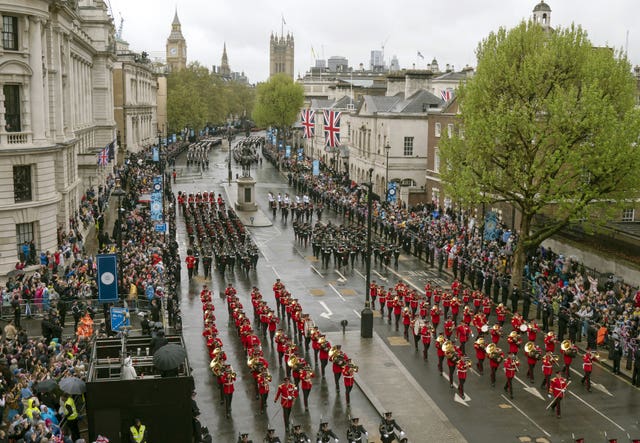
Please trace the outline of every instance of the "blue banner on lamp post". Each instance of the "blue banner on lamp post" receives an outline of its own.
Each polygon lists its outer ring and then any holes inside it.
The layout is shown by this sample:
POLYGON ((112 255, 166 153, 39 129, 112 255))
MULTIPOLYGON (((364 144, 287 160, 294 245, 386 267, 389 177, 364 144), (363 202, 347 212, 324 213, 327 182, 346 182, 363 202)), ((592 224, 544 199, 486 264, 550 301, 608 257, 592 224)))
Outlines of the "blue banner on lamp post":
POLYGON ((100 254, 96 256, 97 268, 98 298, 99 302, 102 303, 114 302, 118 301, 118 285, 117 258, 116 254, 100 254))
POLYGON ((395 203, 397 200, 397 183, 395 182, 391 182, 386 186, 388 186, 387 191, 387 201, 391 203, 395 203))

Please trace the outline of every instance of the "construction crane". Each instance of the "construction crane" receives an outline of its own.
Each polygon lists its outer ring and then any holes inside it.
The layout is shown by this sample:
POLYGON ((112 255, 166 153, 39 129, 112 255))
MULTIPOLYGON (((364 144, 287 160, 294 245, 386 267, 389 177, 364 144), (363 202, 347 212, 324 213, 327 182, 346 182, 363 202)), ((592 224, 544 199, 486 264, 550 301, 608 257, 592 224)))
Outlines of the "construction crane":
POLYGON ((382 59, 383 65, 385 62, 385 58, 384 54, 385 46, 388 41, 390 37, 390 35, 388 35, 385 40, 381 43, 382 59))

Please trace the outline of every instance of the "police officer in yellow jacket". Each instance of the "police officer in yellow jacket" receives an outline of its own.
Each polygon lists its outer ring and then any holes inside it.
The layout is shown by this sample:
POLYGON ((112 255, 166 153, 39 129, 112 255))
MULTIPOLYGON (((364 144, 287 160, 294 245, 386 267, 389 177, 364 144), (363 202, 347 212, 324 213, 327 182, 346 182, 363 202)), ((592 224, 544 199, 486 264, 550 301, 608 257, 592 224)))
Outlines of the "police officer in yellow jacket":
POLYGON ((130 427, 130 443, 147 443, 147 436, 146 425, 142 424, 140 418, 134 418, 134 425, 130 427))
POLYGON ((78 421, 79 417, 75 402, 72 396, 65 393, 61 396, 64 403, 64 420, 69 430, 70 430, 73 441, 80 439, 80 434, 78 421))

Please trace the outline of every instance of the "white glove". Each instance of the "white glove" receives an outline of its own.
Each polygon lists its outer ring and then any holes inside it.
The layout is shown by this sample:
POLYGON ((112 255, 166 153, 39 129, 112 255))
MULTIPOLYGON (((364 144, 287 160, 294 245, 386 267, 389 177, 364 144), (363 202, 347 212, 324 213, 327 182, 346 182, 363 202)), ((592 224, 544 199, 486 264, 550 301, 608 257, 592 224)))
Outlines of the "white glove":
POLYGON ((388 438, 388 434, 384 434, 384 438, 388 438))
POLYGON ((401 431, 400 434, 399 434, 401 438, 405 436, 405 432, 403 431, 401 431))
POLYGON ((338 443, 339 441, 340 440, 336 438, 334 441, 336 442, 334 443, 338 443))

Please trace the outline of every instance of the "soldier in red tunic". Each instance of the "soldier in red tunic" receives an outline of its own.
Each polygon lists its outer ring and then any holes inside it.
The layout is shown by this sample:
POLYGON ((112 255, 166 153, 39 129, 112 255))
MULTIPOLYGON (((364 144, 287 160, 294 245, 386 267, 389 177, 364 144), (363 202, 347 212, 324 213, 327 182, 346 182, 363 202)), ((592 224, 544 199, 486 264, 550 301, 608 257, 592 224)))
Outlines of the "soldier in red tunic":
POLYGON ((496 308, 497 323, 502 327, 506 319, 506 309, 502 303, 500 303, 496 308))
POLYGON ((544 338, 545 351, 548 352, 554 353, 555 351, 556 337, 553 331, 549 331, 544 338))
POLYGON ((348 359, 346 365, 342 369, 343 383, 344 381, 347 408, 350 406, 350 393, 353 387, 354 383, 354 377, 356 372, 358 372, 358 367, 354 364, 351 359, 348 359))
POLYGON ((456 329, 456 334, 457 338, 460 343, 460 348, 462 355, 466 355, 466 344, 470 337, 472 332, 468 325, 464 323, 459 324, 456 329))
POLYGON ((520 363, 517 359, 515 353, 511 353, 509 357, 504 361, 504 366, 506 381, 504 388, 505 392, 509 394, 511 399, 513 399, 513 380, 520 365, 520 363))
POLYGON ((557 356, 553 355, 549 350, 542 358, 543 381, 540 387, 548 391, 550 388, 550 380, 553 373, 553 365, 557 363, 557 356))
POLYGON ((477 366, 478 371, 483 375, 483 369, 484 361, 486 357, 486 345, 485 341, 483 337, 479 337, 474 344, 474 349, 476 350, 477 366))
POLYGON ((437 332, 438 326, 440 322, 440 318, 441 314, 440 308, 437 305, 433 305, 430 311, 431 320, 434 330, 434 332, 437 332))
POLYGON ((593 368, 593 361, 597 361, 599 357, 588 348, 583 358, 583 365, 584 375, 581 382, 586 388, 589 393, 591 390, 591 375, 593 368))
POLYGON ((504 354, 501 349, 492 344, 487 347, 487 352, 489 359, 490 366, 491 372, 490 376, 491 386, 495 388, 496 376, 496 372, 504 358, 504 354))
POLYGON ((454 323, 452 318, 450 315, 444 323, 444 333, 447 339, 450 340, 454 330, 456 329, 455 323, 454 323))
POLYGON ((221 376, 220 381, 223 387, 224 400, 225 404, 226 417, 230 419, 231 409, 231 404, 234 391, 234 383, 236 379, 236 374, 232 369, 230 365, 226 365, 225 370, 221 376))
POLYGON ((424 349, 423 350, 423 356, 424 360, 428 360, 428 350, 430 346, 432 338, 433 330, 432 326, 425 323, 421 326, 420 332, 421 340, 423 344, 424 349))
POLYGON ((464 359, 459 359, 456 364, 458 379, 458 392, 459 396, 463 399, 465 398, 464 389, 464 384, 466 380, 467 376, 467 370, 471 365, 471 361, 464 359))
POLYGON ((560 371, 556 371, 556 376, 552 379, 550 384, 549 393, 553 396, 553 400, 550 406, 551 408, 556 410, 556 417, 559 418, 561 417, 561 401, 565 394, 568 386, 566 379, 561 376, 560 371))
POLYGON ((378 295, 378 287, 375 280, 374 280, 370 283, 369 294, 370 292, 371 305, 371 309, 373 310, 377 309, 375 307, 376 303, 376 299, 378 295))
POLYGON ((283 410, 283 414, 284 420, 285 430, 289 431, 289 419, 292 407, 296 398, 298 397, 298 391, 295 385, 291 383, 289 378, 285 377, 282 384, 279 385, 277 391, 274 401, 275 404, 280 398, 283 410))

